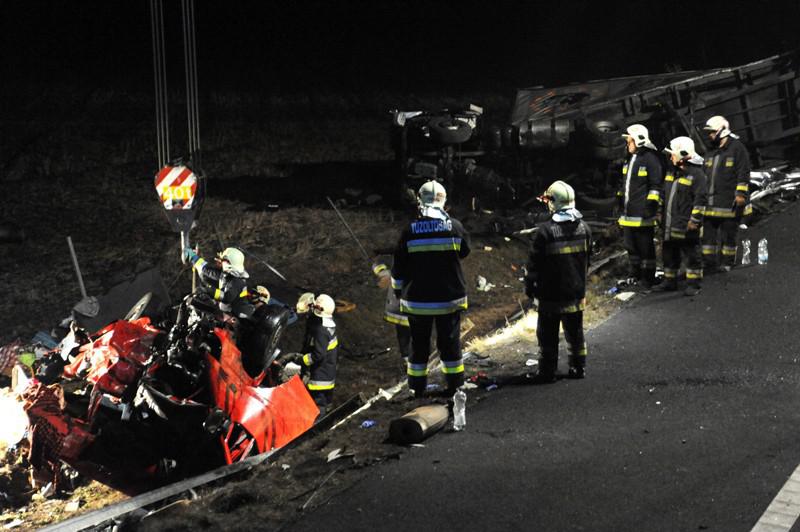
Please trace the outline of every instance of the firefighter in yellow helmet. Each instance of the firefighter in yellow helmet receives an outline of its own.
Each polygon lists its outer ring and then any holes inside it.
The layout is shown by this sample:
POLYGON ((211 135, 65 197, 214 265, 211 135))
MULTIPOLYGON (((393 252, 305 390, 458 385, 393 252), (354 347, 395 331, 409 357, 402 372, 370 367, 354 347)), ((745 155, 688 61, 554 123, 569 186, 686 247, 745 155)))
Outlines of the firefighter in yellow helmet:
POLYGON ((237 318, 247 318, 253 313, 253 306, 249 299, 250 294, 247 287, 247 280, 250 276, 245 269, 245 260, 242 251, 233 247, 226 248, 217 258, 218 266, 211 265, 204 259, 198 256, 192 249, 187 247, 184 251, 184 256, 191 262, 206 290, 218 304, 220 310, 237 318))
POLYGON ((707 132, 713 148, 705 157, 705 172, 708 178, 708 202, 704 210, 705 220, 702 243, 702 254, 705 269, 709 271, 717 270, 727 272, 734 266, 736 257, 738 229, 742 216, 752 211, 749 205, 750 161, 748 151, 737 135, 732 133, 728 122, 722 115, 709 118, 703 129, 707 132))
POLYGON ((329 295, 321 294, 315 297, 313 293, 305 293, 299 298, 296 308, 298 314, 305 314, 307 318, 307 324, 302 353, 295 358, 295 362, 301 365, 308 391, 320 410, 320 417, 324 416, 332 402, 335 385, 338 357, 338 339, 333 315, 335 311, 335 302, 329 295))
POLYGON ((684 295, 693 296, 699 293, 703 273, 702 262, 699 251, 700 241, 700 230, 704 220, 704 207, 706 203, 707 182, 703 167, 703 159, 696 153, 693 140, 688 137, 675 137, 670 143, 669 147, 664 150, 671 158, 672 168, 667 171, 664 182, 664 208, 662 212, 664 280, 655 288, 660 291, 677 291, 677 277, 683 258, 687 261, 686 277, 687 285, 684 295))
POLYGON ((555 382, 558 359, 559 328, 562 324, 569 351, 569 378, 584 378, 587 350, 583 327, 583 316, 587 270, 591 247, 591 232, 588 226, 582 219, 582 215, 575 207, 575 194, 572 187, 562 181, 556 181, 547 190, 541 198, 547 205, 551 215, 551 219, 540 225, 530 246, 525 281, 526 295, 538 302, 538 314, 537 335, 540 351, 537 381, 542 383, 555 382))
POLYGON ((437 181, 428 181, 419 189, 418 202, 419 216, 402 230, 394 255, 392 270, 392 286, 400 301, 400 312, 408 316, 412 340, 412 349, 407 368, 409 389, 418 397, 424 394, 427 386, 428 362, 431 352, 432 330, 435 324, 437 342, 447 387, 446 393, 453 393, 465 382, 460 340, 460 313, 467 308, 466 285, 460 263, 470 252, 468 235, 461 223, 445 212, 446 189, 437 181))
POLYGON ((633 124, 627 128, 626 133, 622 135, 626 140, 628 156, 622 168, 623 179, 621 188, 618 192, 621 205, 621 215, 618 222, 622 229, 630 266, 630 275, 638 282, 640 287, 646 291, 650 289, 654 280, 656 265, 656 257, 654 241, 654 233, 662 183, 664 174, 661 159, 649 137, 648 129, 643 124, 633 124))

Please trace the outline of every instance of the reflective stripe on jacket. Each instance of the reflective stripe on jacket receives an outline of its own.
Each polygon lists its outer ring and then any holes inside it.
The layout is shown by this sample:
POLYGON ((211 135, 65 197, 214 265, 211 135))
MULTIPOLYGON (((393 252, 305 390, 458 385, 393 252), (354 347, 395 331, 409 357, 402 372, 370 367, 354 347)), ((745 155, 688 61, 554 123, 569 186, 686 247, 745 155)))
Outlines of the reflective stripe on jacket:
POLYGON ((664 173, 662 163, 657 153, 653 150, 641 146, 622 166, 622 187, 618 194, 623 198, 622 212, 618 222, 620 226, 631 227, 647 227, 655 225, 657 209, 661 191, 661 185, 664 173))
POLYGON ((687 163, 684 168, 674 167, 668 171, 664 181, 664 199, 663 220, 664 240, 677 240, 689 237, 699 238, 699 231, 688 232, 688 223, 692 220, 698 227, 702 225, 707 195, 707 181, 701 165, 687 163))
POLYGON ((743 214, 734 207, 735 196, 741 196, 748 200, 749 196, 750 172, 750 161, 748 151, 742 142, 732 137, 726 137, 729 139, 724 146, 713 150, 706 156, 704 169, 707 176, 708 186, 708 199, 704 212, 706 216, 721 218, 734 218, 743 214))

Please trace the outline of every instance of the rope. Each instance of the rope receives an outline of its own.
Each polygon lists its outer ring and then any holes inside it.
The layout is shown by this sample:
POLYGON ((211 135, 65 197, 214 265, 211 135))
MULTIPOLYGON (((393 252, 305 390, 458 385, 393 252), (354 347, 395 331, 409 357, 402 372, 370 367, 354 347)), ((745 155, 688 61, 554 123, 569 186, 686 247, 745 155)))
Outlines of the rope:
POLYGON ((170 158, 169 139, 166 64, 164 37, 163 0, 150 0, 151 14, 151 31, 153 51, 154 81, 155 86, 157 153, 159 169, 166 165, 170 158))
POLYGON ((200 168, 200 148, 198 92, 195 23, 195 13, 194 0, 182 0, 184 54, 187 100, 188 143, 189 157, 194 163, 196 168, 200 168))

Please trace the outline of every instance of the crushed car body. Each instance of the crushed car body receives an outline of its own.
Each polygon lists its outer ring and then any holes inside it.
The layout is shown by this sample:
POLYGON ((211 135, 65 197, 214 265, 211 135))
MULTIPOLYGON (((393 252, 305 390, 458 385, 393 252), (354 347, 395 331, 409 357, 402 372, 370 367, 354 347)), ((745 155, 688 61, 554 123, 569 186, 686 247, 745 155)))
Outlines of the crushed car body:
POLYGON ((275 361, 277 338, 289 316, 285 306, 264 305, 259 316, 267 327, 259 332, 259 324, 231 331, 203 297, 187 296, 178 308, 174 321, 154 323, 147 317, 114 322, 91 334, 74 325, 59 346, 36 365, 36 374, 21 393, 31 426, 29 433, 32 464, 41 481, 58 481, 59 463, 65 463, 81 473, 131 494, 285 445, 311 427, 319 412, 298 375, 280 383, 281 365, 275 361), (238 345, 250 347, 244 354, 238 345))

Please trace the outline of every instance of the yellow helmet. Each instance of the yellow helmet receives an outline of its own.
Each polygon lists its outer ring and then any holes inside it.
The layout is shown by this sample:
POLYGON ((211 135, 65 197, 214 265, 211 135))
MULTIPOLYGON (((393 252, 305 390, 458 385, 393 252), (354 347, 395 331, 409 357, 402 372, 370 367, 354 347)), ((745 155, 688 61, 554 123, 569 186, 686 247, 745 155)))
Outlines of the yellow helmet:
POLYGON ((563 209, 575 207, 575 193, 573 188, 568 184, 559 180, 551 184, 546 191, 544 196, 547 200, 548 207, 551 212, 555 212, 563 209))
POLYGON ((332 318, 335 308, 335 302, 331 297, 325 294, 320 294, 315 300, 313 306, 313 311, 315 315, 321 318, 332 318))
POLYGON ((423 184, 420 188, 418 194, 418 198, 420 206, 443 208, 446 201, 446 190, 443 185, 436 181, 432 180, 423 184))
POLYGON ((219 256, 219 258, 222 262, 222 268, 224 272, 230 272, 242 276, 246 276, 244 264, 245 259, 243 252, 236 248, 230 247, 224 250, 219 256))

